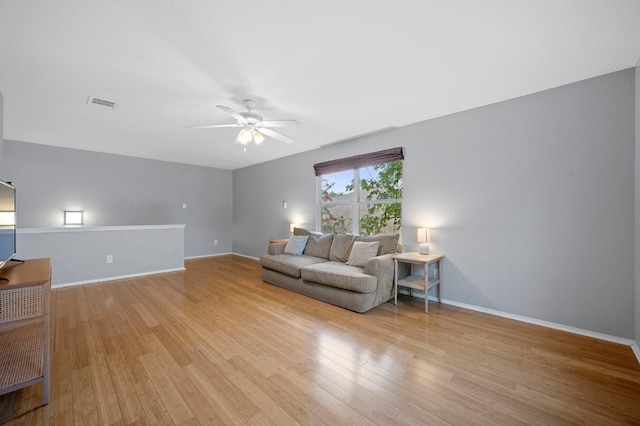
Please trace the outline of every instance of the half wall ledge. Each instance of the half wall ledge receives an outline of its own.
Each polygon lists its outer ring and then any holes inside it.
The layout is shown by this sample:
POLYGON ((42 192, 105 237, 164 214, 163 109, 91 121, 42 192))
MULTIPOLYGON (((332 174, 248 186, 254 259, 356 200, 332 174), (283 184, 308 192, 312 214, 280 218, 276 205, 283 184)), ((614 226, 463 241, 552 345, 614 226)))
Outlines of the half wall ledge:
POLYGON ((104 281, 126 277, 145 275, 166 271, 184 270, 184 224, 162 225, 102 226, 96 227, 74 226, 50 228, 17 228, 17 258, 24 259, 48 257, 52 258, 52 287, 58 287, 76 284, 104 281))

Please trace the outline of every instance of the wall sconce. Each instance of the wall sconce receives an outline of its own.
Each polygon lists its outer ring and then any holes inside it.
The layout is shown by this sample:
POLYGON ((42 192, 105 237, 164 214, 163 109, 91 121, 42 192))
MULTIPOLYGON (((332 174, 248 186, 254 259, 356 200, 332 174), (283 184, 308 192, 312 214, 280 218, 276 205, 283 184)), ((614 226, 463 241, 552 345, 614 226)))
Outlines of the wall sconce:
POLYGON ((429 254, 429 247, 427 243, 431 242, 430 233, 430 228, 417 228, 417 240, 420 244, 419 251, 420 254, 429 254))
POLYGON ((83 223, 83 211, 64 211, 64 225, 82 225, 83 223))
POLYGON ((15 212, 13 211, 0 211, 0 226, 15 226, 16 222, 15 221, 15 212))

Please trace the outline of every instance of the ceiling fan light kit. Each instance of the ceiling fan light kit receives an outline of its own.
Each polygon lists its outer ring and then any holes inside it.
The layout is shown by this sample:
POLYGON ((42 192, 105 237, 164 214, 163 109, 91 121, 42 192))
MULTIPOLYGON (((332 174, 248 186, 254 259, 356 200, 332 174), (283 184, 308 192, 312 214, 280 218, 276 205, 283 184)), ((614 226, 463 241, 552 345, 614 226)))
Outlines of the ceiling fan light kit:
POLYGON ((255 101, 251 99, 245 99, 243 102, 247 110, 244 112, 238 112, 228 107, 221 105, 216 106, 236 119, 236 124, 205 125, 201 126, 190 126, 190 128, 218 128, 229 127, 242 128, 235 139, 235 143, 244 145, 246 150, 246 145, 253 141, 258 145, 265 141, 265 135, 288 144, 292 143, 293 139, 271 129, 273 127, 295 127, 301 124, 295 120, 263 120, 262 116, 252 111, 256 105, 255 101))
POLYGON ((245 127, 245 128, 241 130, 236 138, 235 142, 239 144, 246 145, 253 140, 257 145, 261 143, 265 140, 264 136, 258 131, 249 127, 245 127))
POLYGON ((256 144, 260 144, 260 143, 264 142, 265 138, 261 133, 256 130, 253 130, 252 135, 253 135, 253 139, 256 144))

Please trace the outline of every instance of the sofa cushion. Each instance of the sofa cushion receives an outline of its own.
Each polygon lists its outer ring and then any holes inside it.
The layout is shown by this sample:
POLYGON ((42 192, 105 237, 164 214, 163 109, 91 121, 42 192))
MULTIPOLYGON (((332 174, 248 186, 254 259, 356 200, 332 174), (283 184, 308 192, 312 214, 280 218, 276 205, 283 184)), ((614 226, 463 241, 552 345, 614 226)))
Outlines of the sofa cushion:
POLYGON ((348 261, 346 262, 348 265, 364 267, 368 262, 371 258, 376 257, 379 245, 379 241, 367 242, 357 241, 353 243, 351 252, 348 261))
POLYGON ((287 254, 271 255, 267 254, 260 257, 260 264, 264 267, 284 274, 296 278, 296 279, 301 278, 301 269, 309 265, 326 262, 328 260, 311 256, 302 256, 287 254))
POLYGON ((308 255, 328 259, 333 239, 333 234, 320 234, 310 233, 308 242, 304 252, 305 255, 308 255))
POLYGON ((377 255, 381 255, 395 253, 398 247, 399 234, 376 234, 378 235, 364 236, 359 237, 357 241, 370 242, 378 241, 379 245, 377 255))
POLYGON ((345 263, 336 261, 327 261, 329 262, 318 263, 307 266, 302 269, 302 279, 307 282, 313 282, 329 286, 357 292, 362 293, 370 293, 375 292, 377 285, 377 278, 363 273, 363 268, 355 266, 347 265, 345 263))
POLYGON ((351 234, 345 234, 338 233, 334 234, 332 244, 329 253, 329 261, 347 262, 349 258, 353 242, 356 240, 356 236, 351 234))
POLYGON ((294 227, 293 235, 298 236, 308 236, 309 238, 304 254, 307 255, 329 259, 329 253, 332 243, 334 234, 330 233, 326 234, 322 234, 319 232, 310 231, 303 228, 294 227))
POLYGON ((321 233, 313 231, 310 231, 304 228, 294 227, 293 231, 293 235, 297 235, 302 236, 315 234, 316 235, 321 235, 321 233))

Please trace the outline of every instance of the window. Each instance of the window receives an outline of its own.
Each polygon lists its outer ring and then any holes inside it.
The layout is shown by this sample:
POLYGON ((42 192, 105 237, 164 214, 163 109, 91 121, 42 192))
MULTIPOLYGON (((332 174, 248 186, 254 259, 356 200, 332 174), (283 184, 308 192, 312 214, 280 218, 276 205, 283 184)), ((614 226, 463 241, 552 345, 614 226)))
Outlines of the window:
POLYGON ((397 149, 389 150, 314 165, 318 181, 320 230, 324 233, 331 232, 356 233, 362 235, 369 235, 381 233, 398 233, 401 225, 402 177, 402 147, 397 149), (382 152, 391 155, 381 156, 382 152))

